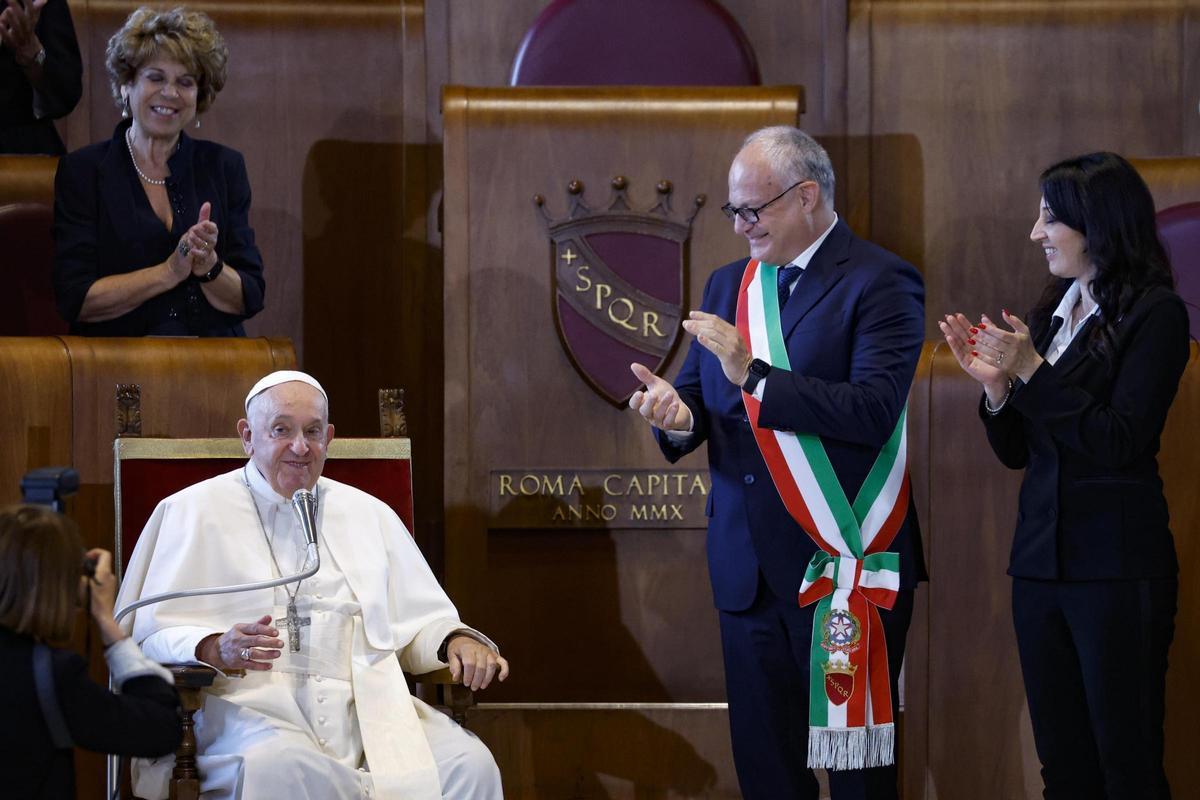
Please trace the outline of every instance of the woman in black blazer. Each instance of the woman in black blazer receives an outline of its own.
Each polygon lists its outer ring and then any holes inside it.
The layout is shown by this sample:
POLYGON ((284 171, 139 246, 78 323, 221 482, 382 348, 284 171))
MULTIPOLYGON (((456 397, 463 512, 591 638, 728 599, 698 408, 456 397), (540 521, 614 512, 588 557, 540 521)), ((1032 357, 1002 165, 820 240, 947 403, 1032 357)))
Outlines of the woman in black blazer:
POLYGON ((166 755, 177 749, 181 735, 178 701, 169 671, 142 655, 136 644, 122 632, 112 617, 117 588, 108 551, 84 551, 75 523, 44 507, 24 505, 0 509, 0 706, 5 709, 0 732, 0 772, 4 777, 3 796, 33 800, 76 797, 72 745, 100 752, 150 757, 166 755), (69 639, 80 602, 85 601, 106 648, 105 657, 119 695, 89 680, 86 661, 73 652, 48 646, 69 639))
POLYGON ((200 12, 139 8, 109 41, 106 62, 114 95, 126 119, 117 125, 113 137, 69 154, 60 161, 55 183, 55 240, 54 283, 59 310, 75 334, 102 336, 178 335, 244 336, 243 321, 263 309, 263 265, 249 221, 250 189, 243 158, 238 152, 211 142, 192 139, 182 131, 212 104, 225 82, 228 51, 212 20, 200 12))
POLYGON ((1044 249, 1052 279, 1026 323, 1003 311, 1007 331, 985 316, 974 325, 961 314, 947 316, 939 326, 962 368, 984 387, 980 410, 993 451, 1007 467, 1025 470, 1009 569, 1013 582, 1013 623, 1047 798, 1168 799, 1169 791, 1162 763, 1165 676, 1176 608, 1178 567, 1156 458, 1163 426, 1189 356, 1188 317, 1156 231, 1152 196, 1136 171, 1120 155, 1097 153, 1057 163, 1042 174, 1040 212, 1030 238, 1044 249))

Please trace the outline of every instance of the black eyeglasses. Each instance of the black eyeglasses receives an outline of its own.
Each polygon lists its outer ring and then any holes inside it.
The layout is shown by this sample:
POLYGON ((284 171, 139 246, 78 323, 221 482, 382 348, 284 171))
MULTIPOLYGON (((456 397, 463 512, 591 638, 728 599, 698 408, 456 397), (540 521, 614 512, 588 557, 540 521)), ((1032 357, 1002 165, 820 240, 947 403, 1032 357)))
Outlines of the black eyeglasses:
POLYGON ((759 213, 766 208, 781 198, 797 186, 808 181, 802 180, 793 184, 778 195, 765 203, 757 207, 736 207, 727 202, 721 209, 730 220, 739 217, 745 222, 750 225, 756 224, 759 220, 759 213))

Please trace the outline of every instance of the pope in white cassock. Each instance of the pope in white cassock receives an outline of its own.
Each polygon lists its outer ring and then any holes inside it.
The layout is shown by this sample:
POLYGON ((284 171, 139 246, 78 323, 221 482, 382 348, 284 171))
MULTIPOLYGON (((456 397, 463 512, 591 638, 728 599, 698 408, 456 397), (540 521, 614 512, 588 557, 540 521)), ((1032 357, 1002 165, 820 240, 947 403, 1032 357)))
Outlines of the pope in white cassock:
MULTIPOLYGON (((195 719, 204 798, 287 799, 383 798, 484 800, 502 797, 499 770, 486 746, 451 720, 409 694, 401 669, 420 674, 446 666, 475 691, 508 676, 508 664, 488 637, 464 625, 399 518, 384 503, 352 487, 320 477, 334 428, 328 422, 328 397, 315 379, 301 372, 284 371, 265 376, 246 396, 246 417, 236 425, 250 460, 241 469, 198 483, 160 502, 138 541, 118 597, 117 608, 158 592, 256 582, 303 571, 307 544, 289 500, 301 487, 315 493, 322 566, 313 578, 272 589, 167 601, 137 610, 121 622, 149 657, 164 662, 209 664, 219 670, 246 669, 245 678, 218 678, 195 719), (286 622, 289 607, 300 622, 298 642, 289 641, 286 622)), ((135 794, 145 798, 166 798, 172 758, 134 762, 135 794)))

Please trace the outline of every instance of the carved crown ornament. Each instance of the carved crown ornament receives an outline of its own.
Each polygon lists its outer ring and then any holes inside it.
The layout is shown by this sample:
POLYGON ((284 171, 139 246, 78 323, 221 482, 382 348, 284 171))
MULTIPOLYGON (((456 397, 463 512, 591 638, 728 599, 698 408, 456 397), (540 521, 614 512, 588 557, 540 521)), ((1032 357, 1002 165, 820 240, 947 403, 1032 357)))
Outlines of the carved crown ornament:
POLYGON ((688 250, 693 221, 707 201, 704 194, 694 196, 689 215, 677 218, 672 209, 673 184, 665 178, 656 184, 657 202, 645 211, 636 211, 629 202, 627 178, 618 175, 611 180, 608 207, 593 210, 584 203, 584 183, 576 178, 566 185, 567 216, 556 220, 548 213, 544 196, 536 193, 532 199, 549 238, 553 316, 561 345, 576 371, 596 393, 621 409, 640 385, 629 369, 630 362, 639 361, 658 373, 665 366, 678 342, 687 286, 688 250))

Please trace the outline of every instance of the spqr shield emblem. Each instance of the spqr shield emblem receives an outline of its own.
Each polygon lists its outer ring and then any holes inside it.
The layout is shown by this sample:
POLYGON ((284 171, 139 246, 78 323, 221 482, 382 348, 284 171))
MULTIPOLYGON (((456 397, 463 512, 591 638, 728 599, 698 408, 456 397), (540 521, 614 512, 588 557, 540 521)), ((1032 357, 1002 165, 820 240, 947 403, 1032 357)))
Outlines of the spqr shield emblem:
POLYGON ((687 248, 692 222, 705 201, 703 194, 695 197, 693 213, 683 221, 671 219, 671 183, 665 180, 657 183, 658 203, 646 213, 633 212, 628 202, 626 179, 618 176, 611 183, 613 193, 607 210, 589 210, 582 201, 583 184, 576 180, 568 184, 568 217, 555 221, 546 212, 542 195, 533 198, 544 219, 551 242, 551 279, 554 319, 561 344, 577 372, 599 395, 621 408, 640 385, 628 366, 637 360, 659 373, 678 341, 685 299, 687 248))

